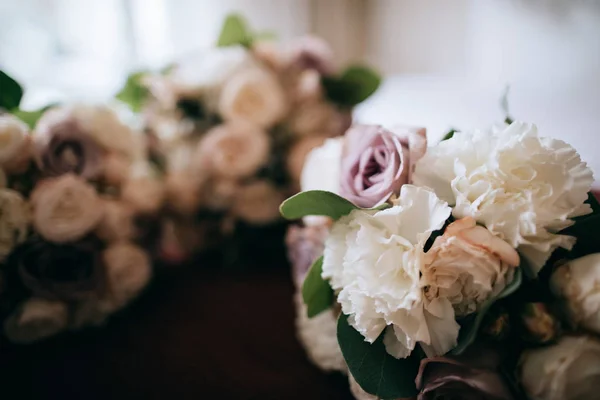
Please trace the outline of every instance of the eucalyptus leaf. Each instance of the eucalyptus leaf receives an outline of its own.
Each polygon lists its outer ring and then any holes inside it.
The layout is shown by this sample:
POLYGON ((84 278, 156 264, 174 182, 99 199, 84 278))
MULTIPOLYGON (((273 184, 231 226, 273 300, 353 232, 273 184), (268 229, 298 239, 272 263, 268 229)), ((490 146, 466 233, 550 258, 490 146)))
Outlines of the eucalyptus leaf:
POLYGON ((132 111, 137 112, 141 111, 149 94, 149 90, 142 84, 142 79, 147 73, 147 71, 138 71, 129 75, 123 88, 115 97, 128 105, 132 111))
POLYGON ((17 82, 11 77, 4 72, 5 71, 0 70, 0 107, 8 111, 18 108, 18 107, 23 96, 23 90, 19 83, 17 82))
POLYGON ((330 308, 334 300, 334 294, 332 289, 328 282, 323 279, 321 275, 322 273, 323 257, 321 256, 314 262, 305 278, 302 288, 302 292, 303 300, 307 307, 307 314, 309 318, 313 317, 330 308))
POLYGON ((363 336, 348 324, 347 316, 341 314, 338 320, 337 337, 341 350, 350 372, 356 381, 363 390, 382 399, 410 398, 417 394, 415 379, 418 372, 420 361, 416 351, 407 359, 396 359, 387 353, 383 341, 383 334, 372 344, 365 341, 363 336))
POLYGON ((364 101, 376 91, 381 83, 381 79, 379 75, 368 67, 362 66, 351 66, 343 72, 341 76, 337 77, 326 76, 322 77, 322 84, 328 98, 333 102, 342 106, 350 107, 358 104, 364 101))
POLYGON ((283 217, 289 220, 293 220, 312 215, 327 216, 335 220, 340 218, 359 208, 349 201, 331 192, 325 191, 315 190, 311 191, 301 192, 291 197, 283 202, 280 207, 280 212, 283 217))
POLYGON ((252 36, 250 33, 245 20, 240 14, 229 14, 226 18, 217 42, 217 46, 222 47, 240 45, 248 47, 252 44, 252 36))
POLYGON ((522 265, 517 268, 513 280, 504 289, 504 290, 495 297, 489 299, 482 304, 478 312, 471 318, 467 319, 465 323, 461 324, 457 346, 449 353, 456 355, 462 354, 476 339, 482 322, 486 314, 495 302, 511 295, 521 286, 523 279, 523 273, 522 269, 527 267, 523 261, 522 265))

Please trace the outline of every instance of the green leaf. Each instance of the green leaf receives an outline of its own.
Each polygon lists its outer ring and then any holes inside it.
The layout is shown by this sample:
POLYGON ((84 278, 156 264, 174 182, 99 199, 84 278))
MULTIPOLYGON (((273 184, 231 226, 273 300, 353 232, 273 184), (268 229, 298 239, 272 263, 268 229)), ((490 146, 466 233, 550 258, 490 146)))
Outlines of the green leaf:
POLYGON ((456 129, 452 128, 444 135, 444 137, 440 140, 443 141, 444 141, 452 138, 457 131, 456 129))
POLYGON ((23 90, 21 86, 12 78, 0 69, 0 107, 8 111, 18 108, 23 95, 23 90))
POLYGON ((293 220, 312 215, 327 216, 335 220, 340 218, 359 208, 349 201, 333 193, 326 191, 315 190, 311 191, 301 192, 291 197, 283 202, 280 207, 280 212, 285 219, 293 220))
POLYGON ((45 109, 43 109, 32 111, 28 111, 18 109, 11 112, 13 115, 20 119, 28 125, 30 129, 34 129, 37 122, 45 112, 45 109))
POLYGON ((269 31, 262 31, 260 32, 255 32, 252 36, 252 40, 253 42, 262 41, 273 41, 277 40, 278 36, 275 32, 269 31))
POLYGON ((361 66, 351 66, 342 73, 341 77, 334 77, 326 76, 322 77, 322 84, 328 98, 333 102, 342 106, 346 106, 351 107, 364 101, 376 91, 381 83, 381 78, 377 73, 367 67, 361 66))
POLYGON ((147 88, 142 83, 142 79, 148 71, 138 71, 129 75, 123 88, 115 97, 128 105, 135 112, 140 112, 148 96, 149 92, 147 88))
POLYGON ((252 43, 252 36, 249 31, 245 20, 240 14, 229 14, 226 18, 217 42, 217 47, 223 47, 239 45, 249 47, 252 43))
POLYGON ((349 325, 346 316, 342 314, 338 319, 337 332, 337 338, 345 360, 352 375, 361 388, 368 393, 383 399, 411 398, 417 394, 415 379, 418 372, 420 361, 416 351, 407 359, 396 359, 387 353, 383 341, 383 334, 372 344, 365 341, 362 335, 349 325))
POLYGON ((503 291, 493 298, 491 298, 482 304, 480 310, 475 314, 473 318, 469 318, 464 324, 461 324, 457 346, 449 353, 456 355, 460 355, 473 343, 476 338, 483 320, 486 314, 495 302, 511 295, 519 288, 522 283, 523 277, 523 273, 522 269, 528 267, 523 263, 516 269, 514 278, 511 283, 506 286, 503 291))
POLYGON ((307 314, 309 318, 313 317, 330 308, 334 300, 334 294, 332 289, 328 282, 321 277, 322 271, 323 257, 321 256, 314 262, 305 278, 302 288, 302 292, 303 300, 307 307, 307 314))

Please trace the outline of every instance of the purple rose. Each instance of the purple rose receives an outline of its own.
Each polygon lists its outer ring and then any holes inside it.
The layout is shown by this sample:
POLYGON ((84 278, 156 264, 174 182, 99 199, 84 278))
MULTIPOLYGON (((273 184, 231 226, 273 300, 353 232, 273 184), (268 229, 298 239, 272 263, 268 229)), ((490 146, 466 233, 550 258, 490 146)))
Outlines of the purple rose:
POLYGON ((390 131, 376 125, 356 125, 346 132, 344 155, 342 157, 340 194, 360 207, 368 208, 382 204, 393 194, 398 193, 402 185, 410 182, 415 163, 422 157, 426 150, 426 132, 424 128, 400 128, 390 131))
POLYGON ((293 276, 296 283, 301 285, 304 279, 306 274, 315 260, 323 254, 324 244, 328 231, 326 225, 320 226, 309 226, 305 227, 295 226, 291 226, 288 230, 286 237, 286 242, 288 253, 288 258, 292 266, 293 276))
POLYGON ((333 51, 327 42, 320 38, 313 36, 306 36, 298 39, 293 43, 292 47, 290 63, 292 66, 301 70, 310 69, 317 71, 320 75, 331 75, 335 73, 336 69, 334 61, 333 51))
POLYGON ((419 391, 418 400, 460 399, 467 400, 513 400, 514 396, 499 372, 500 357, 498 353, 490 349, 475 346, 461 356, 429 358, 422 360, 416 382, 419 391))
POLYGON ((89 238, 66 244, 56 244, 44 241, 37 237, 32 237, 14 251, 9 261, 16 270, 23 284, 37 296, 49 299, 72 300, 81 300, 98 294, 104 288, 104 270, 101 259, 101 244, 97 239, 89 238))
POLYGON ((81 131, 81 128, 76 121, 67 119, 53 125, 45 135, 41 135, 36 138, 36 145, 38 165, 44 174, 48 176, 56 176, 68 173, 73 173, 81 176, 84 178, 92 178, 97 176, 101 171, 103 151, 96 143, 96 142, 81 131))

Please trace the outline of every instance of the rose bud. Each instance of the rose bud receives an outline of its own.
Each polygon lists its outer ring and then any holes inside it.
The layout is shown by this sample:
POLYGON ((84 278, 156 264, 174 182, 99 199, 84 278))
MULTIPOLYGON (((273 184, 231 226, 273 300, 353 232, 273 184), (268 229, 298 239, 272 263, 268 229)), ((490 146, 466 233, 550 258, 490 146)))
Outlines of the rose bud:
POLYGON ((0 115, 0 166, 7 171, 11 173, 23 173, 27 168, 31 158, 31 142, 28 134, 29 130, 26 124, 14 116, 6 114, 7 115, 0 115))
POLYGON ((103 290, 104 283, 104 273, 100 257, 101 243, 96 239, 90 237, 76 242, 65 244, 56 244, 44 241, 34 235, 15 250, 8 259, 9 266, 17 271, 24 285, 37 296, 49 299, 74 300, 85 299, 96 295, 103 290))
POLYGON ((248 177, 254 175, 260 167, 266 164, 270 150, 270 140, 266 133, 255 125, 241 121, 237 121, 217 126, 210 130, 199 142, 195 158, 199 160, 204 160, 207 164, 206 168, 210 169, 219 177, 234 179, 248 177))
POLYGON ((600 334, 600 296, 598 292, 598 287, 600 287, 600 253, 595 253, 570 261, 556 269, 552 275, 550 282, 550 288, 555 295, 560 298, 569 322, 574 326, 580 326, 595 333, 600 334))
POLYGON ((124 183, 121 194, 123 201, 131 207, 135 214, 147 215, 157 213, 162 206, 165 198, 165 191, 162 183, 156 179, 149 177, 139 177, 130 179, 124 183))
POLYGON ((31 200, 33 207, 33 223, 35 230, 47 240, 58 243, 62 243, 77 240, 83 237, 97 226, 104 214, 104 203, 97 195, 94 188, 81 178, 72 174, 67 174, 56 178, 52 178, 38 183, 31 195, 31 200))
POLYGON ((499 372, 499 366, 501 362, 499 353, 490 348, 482 348, 473 344, 467 351, 459 356, 448 357, 444 356, 422 359, 416 379, 416 386, 419 391, 418 400, 434 400, 443 398, 469 400, 513 400, 514 398, 509 387, 499 372))
POLYGON ((227 121, 234 121, 243 120, 264 128, 270 127, 283 118, 287 111, 287 100, 283 89, 276 76, 266 69, 258 68, 249 68, 236 73, 226 83, 220 95, 218 108, 221 116, 227 121))
POLYGON ((271 184, 266 181, 258 181, 242 186, 235 199, 231 211, 233 215, 247 222, 254 224, 267 224, 279 220, 280 216, 279 210, 279 206, 285 199, 285 195, 271 184))
POLYGON ((425 129, 398 129, 394 132, 387 130, 380 126, 370 125, 357 125, 347 131, 345 139, 345 148, 342 162, 340 195, 355 203, 357 206, 367 208, 377 206, 387 201, 391 195, 399 193, 400 187, 405 184, 411 182, 411 177, 414 166, 418 159, 422 157, 426 149, 426 140, 425 129))
POLYGON ((600 390, 600 341, 590 336, 564 336, 555 345, 528 350, 523 353, 520 363, 520 376, 522 385, 529 398, 539 400, 565 400, 594 399, 598 398, 600 390))
POLYGON ((522 305, 520 313, 520 319, 524 329, 523 338, 527 341, 538 344, 545 344, 555 340, 560 336, 561 330, 559 321, 550 313, 544 303, 527 303, 522 305))
POLYGON ((17 192, 10 189, 0 189, 0 261, 4 261, 16 245, 22 242, 27 238, 28 228, 31 218, 30 210, 24 198, 17 192))
POLYGON ((11 342, 27 344, 48 337, 52 336, 66 329, 68 325, 68 308, 66 303, 60 301, 37 298, 30 298, 19 306, 4 322, 4 333, 11 342))

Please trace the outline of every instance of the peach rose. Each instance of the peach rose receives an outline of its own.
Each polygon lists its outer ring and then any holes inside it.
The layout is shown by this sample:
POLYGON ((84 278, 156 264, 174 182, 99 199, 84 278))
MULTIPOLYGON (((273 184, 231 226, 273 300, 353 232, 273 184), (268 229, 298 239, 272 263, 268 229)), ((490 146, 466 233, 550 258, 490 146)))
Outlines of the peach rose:
POLYGON ((104 216, 100 222, 96 230, 96 233, 100 239, 109 243, 125 241, 131 239, 134 235, 135 231, 132 208, 123 202, 115 200, 104 200, 104 216))
POLYGON ((226 178, 239 178, 251 176, 256 173, 258 169, 266 163, 270 149, 270 143, 267 134, 259 128, 247 122, 237 121, 224 124, 211 129, 199 143, 196 157, 205 159, 210 169, 220 176, 226 178))
POLYGON ((23 165, 27 166, 31 156, 31 142, 28 134, 29 130, 26 124, 12 115, 7 114, 0 116, 0 164, 3 168, 12 172, 21 172, 23 165))
POLYGON ((165 191, 163 185, 157 180, 147 176, 145 177, 133 178, 124 183, 121 195, 124 202, 130 205, 136 214, 153 214, 159 211, 163 203, 165 196, 165 191))
POLYGON ((83 237, 98 225, 104 214, 104 203, 97 195, 95 189, 83 179, 73 174, 65 174, 56 178, 48 179, 39 183, 32 194, 33 216, 33 224, 36 231, 49 241, 59 243, 74 241, 83 237))
POLYGON ((245 221, 255 224, 265 224, 273 222, 279 219, 279 205, 284 201, 286 196, 280 191, 275 188, 272 184, 266 181, 256 181, 241 188, 234 201, 231 212, 237 217, 245 221))
POLYGON ((424 266, 421 277, 427 298, 441 297, 449 299, 453 306, 457 316, 463 316, 475 312, 480 304, 489 298, 501 292, 514 275, 514 270, 519 264, 519 255, 510 245, 494 235, 484 227, 478 226, 473 218, 467 217, 449 224, 442 236, 436 238, 430 250, 426 253, 424 266))

